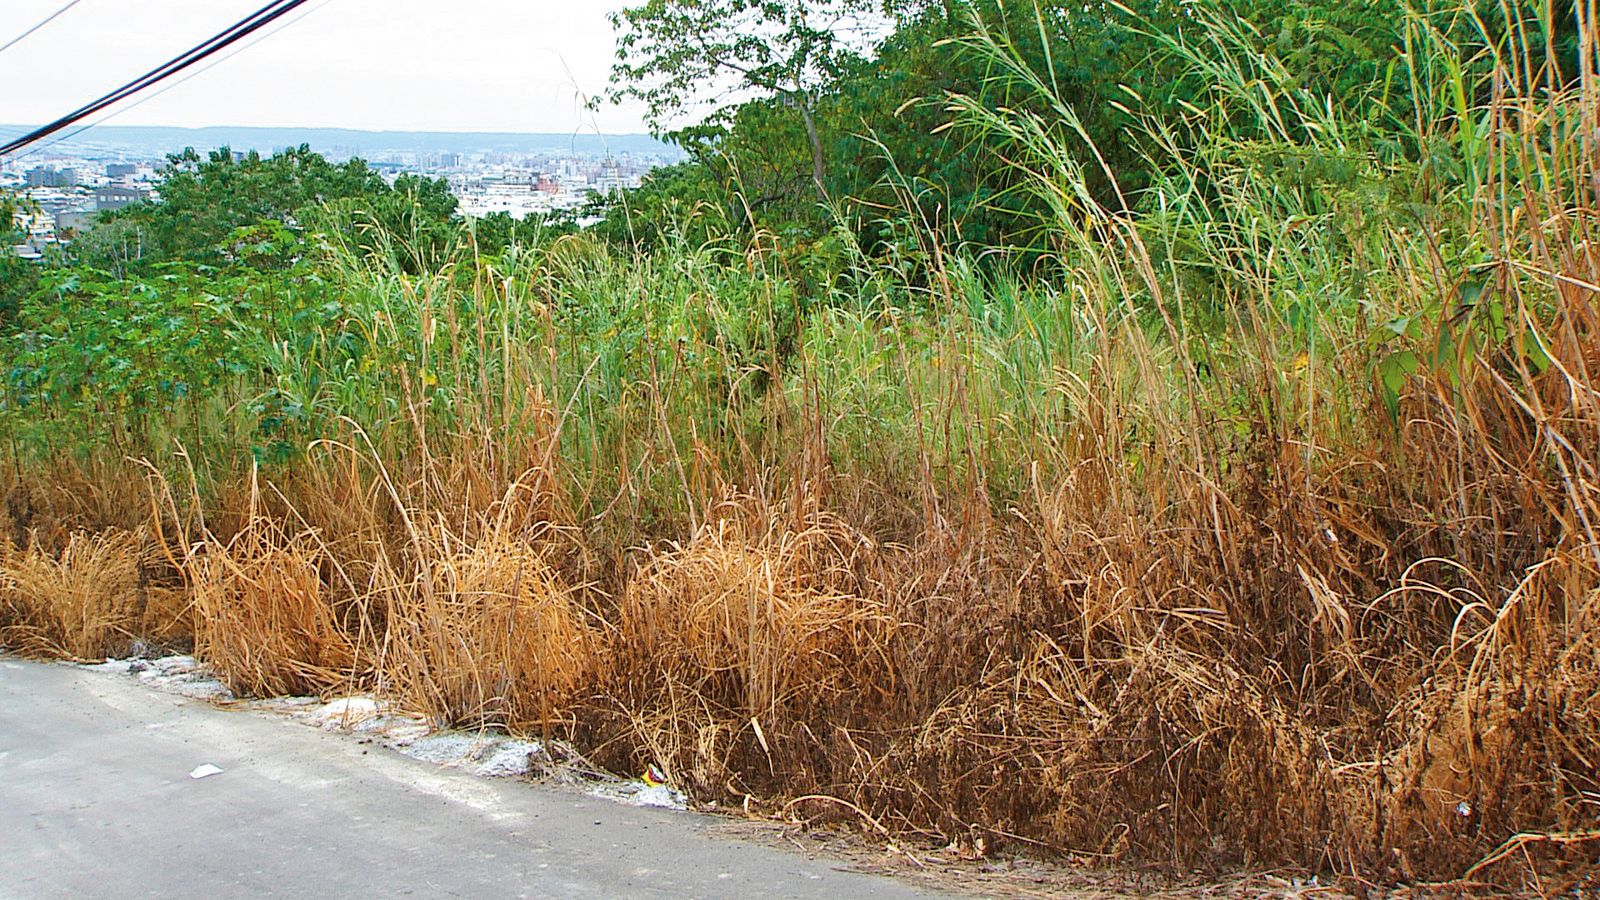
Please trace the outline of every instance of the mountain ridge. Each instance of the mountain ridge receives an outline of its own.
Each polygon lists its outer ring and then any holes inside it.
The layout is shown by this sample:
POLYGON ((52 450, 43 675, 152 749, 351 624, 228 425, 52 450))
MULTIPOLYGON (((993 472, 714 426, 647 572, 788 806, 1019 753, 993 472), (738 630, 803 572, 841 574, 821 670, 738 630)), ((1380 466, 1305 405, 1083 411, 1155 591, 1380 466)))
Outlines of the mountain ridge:
MULTIPOLYGON (((171 126, 100 126, 52 146, 64 152, 123 151, 146 155, 180 151, 188 146, 205 151, 225 146, 238 150, 268 151, 303 144, 324 152, 337 148, 360 154, 390 151, 448 152, 454 153, 560 151, 589 154, 677 154, 678 148, 646 134, 545 133, 370 130, 312 127, 248 126, 210 126, 195 128, 171 126)), ((0 135, 21 135, 33 126, 2 124, 0 135)))

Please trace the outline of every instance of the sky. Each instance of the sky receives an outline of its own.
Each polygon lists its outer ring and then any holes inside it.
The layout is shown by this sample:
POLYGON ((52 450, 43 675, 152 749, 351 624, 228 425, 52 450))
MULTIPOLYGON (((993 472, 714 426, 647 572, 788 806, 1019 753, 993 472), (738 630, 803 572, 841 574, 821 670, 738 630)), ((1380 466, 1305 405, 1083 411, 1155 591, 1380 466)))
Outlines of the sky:
MULTIPOLYGON (((615 51, 608 13, 627 5, 627 0, 314 0, 285 19, 292 23, 219 64, 110 119, 106 124, 182 126, 286 126, 392 130, 625 133, 647 131, 638 105, 584 110, 581 99, 604 92, 615 51)), ((80 0, 65 13, 0 55, 0 124, 42 124, 98 97, 214 35, 264 5, 265 0, 80 0)), ((0 46, 65 6, 69 0, 0 0, 0 46)), ((255 39, 254 35, 211 59, 216 59, 255 39)))

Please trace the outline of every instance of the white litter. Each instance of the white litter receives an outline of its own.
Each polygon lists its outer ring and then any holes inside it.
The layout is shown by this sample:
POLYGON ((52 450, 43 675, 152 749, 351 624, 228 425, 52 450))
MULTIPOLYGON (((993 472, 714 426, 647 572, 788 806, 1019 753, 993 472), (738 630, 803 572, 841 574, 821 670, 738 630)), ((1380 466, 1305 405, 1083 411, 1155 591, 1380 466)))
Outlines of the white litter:
POLYGON ((385 706, 374 698, 365 696, 354 696, 334 700, 307 714, 307 718, 325 730, 346 729, 352 728, 359 723, 378 717, 384 712, 385 706))
POLYGON ((530 756, 536 757, 544 753, 543 746, 535 741, 506 740, 483 754, 474 771, 482 777, 514 777, 528 774, 530 769, 530 756))
POLYGON ((391 742, 390 746, 407 756, 444 767, 460 768, 484 777, 515 777, 529 774, 529 756, 543 754, 543 746, 535 741, 519 740, 497 735, 442 732, 408 740, 391 742))
MULTIPOLYGON (((324 703, 316 697, 283 697, 248 701, 242 706, 283 714, 319 730, 347 733, 427 763, 492 778, 536 777, 545 782, 570 786, 596 797, 631 806, 685 810, 689 801, 684 793, 666 785, 616 777, 592 766, 562 743, 550 744, 488 732, 440 731, 424 717, 404 712, 393 703, 367 695, 354 695, 324 703)), ((235 701, 235 697, 206 665, 189 656, 170 656, 157 659, 110 659, 88 669, 135 678, 148 686, 193 698, 215 701, 235 701)), ((196 780, 223 773, 222 768, 204 763, 189 774, 196 780)))
POLYGON ((137 677, 140 681, 155 687, 195 699, 225 701, 234 699, 229 689, 191 656, 170 656, 152 660, 136 658, 122 659, 109 659, 104 663, 88 667, 94 670, 137 677))
POLYGON ((663 784, 650 785, 642 781, 626 781, 601 783, 593 786, 586 792, 591 796, 633 806, 683 810, 687 809, 687 797, 682 792, 663 784))

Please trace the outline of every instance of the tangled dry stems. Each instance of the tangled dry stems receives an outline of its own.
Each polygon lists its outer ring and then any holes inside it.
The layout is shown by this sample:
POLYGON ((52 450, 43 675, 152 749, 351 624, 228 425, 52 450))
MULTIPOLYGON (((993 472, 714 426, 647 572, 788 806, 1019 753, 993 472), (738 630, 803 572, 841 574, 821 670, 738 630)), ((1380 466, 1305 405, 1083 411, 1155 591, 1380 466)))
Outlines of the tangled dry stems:
MULTIPOLYGON (((1209 866, 1292 864, 1366 880, 1484 879, 1514 886, 1530 871, 1590 872, 1600 840, 1600 289, 1593 212, 1549 197, 1516 227, 1551 232, 1492 235, 1526 258, 1497 261, 1492 292, 1540 343, 1550 365, 1536 372, 1520 336, 1490 341, 1477 359, 1434 359, 1407 379, 1391 415, 1372 390, 1369 349, 1353 341, 1330 366, 1353 408, 1332 434, 1304 409, 1314 392, 1264 354, 1240 354, 1199 397, 1176 353, 1136 327, 1104 328, 1094 361, 1058 386, 1074 413, 1023 442, 1028 476, 1002 495, 965 446, 936 460, 920 423, 906 443, 914 468, 857 467, 833 454, 814 387, 767 400, 799 425, 770 460, 739 470, 693 443, 682 462, 673 435, 646 434, 611 460, 628 472, 675 463, 673 542, 631 520, 575 520, 557 413, 539 397, 513 429, 494 410, 445 439, 378 451, 354 427, 337 449, 310 454, 263 494, 252 480, 179 513, 177 503, 125 502, 131 478, 116 468, 38 471, 73 489, 11 492, 0 562, 0 642, 34 652, 85 657, 120 651, 135 634, 185 632, 241 690, 383 689, 448 722, 561 732, 619 770, 656 762, 699 796, 952 838, 1015 843, 1099 860, 1209 866)), ((983 414, 968 408, 952 363, 930 408, 975 432, 983 414)), ((1414 272, 1414 284, 1449 284, 1456 273, 1414 272)), ((959 359, 968 334, 950 334, 943 358, 959 359)), ((1426 309, 1431 285, 1400 305, 1426 309)))
POLYGON ((0 644, 30 654, 85 659, 122 655, 139 642, 166 643, 188 631, 187 603, 181 591, 149 584, 154 548, 146 535, 112 529, 98 533, 72 532, 57 552, 36 541, 21 548, 8 544, 0 545, 0 644))

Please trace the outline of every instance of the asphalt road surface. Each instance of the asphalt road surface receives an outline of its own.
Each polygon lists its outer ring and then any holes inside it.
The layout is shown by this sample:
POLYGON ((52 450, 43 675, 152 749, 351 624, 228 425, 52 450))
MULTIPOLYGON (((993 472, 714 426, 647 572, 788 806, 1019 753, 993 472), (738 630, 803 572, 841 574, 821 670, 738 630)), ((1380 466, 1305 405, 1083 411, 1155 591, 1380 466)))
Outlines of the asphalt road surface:
POLYGON ((921 894, 896 881, 838 870, 827 862, 703 833, 708 820, 691 814, 631 807, 513 780, 485 779, 435 766, 269 714, 224 709, 154 690, 127 677, 0 657, 0 898, 91 897, 629 897, 913 897, 921 894), (189 772, 209 762, 224 773, 195 781, 189 772))

